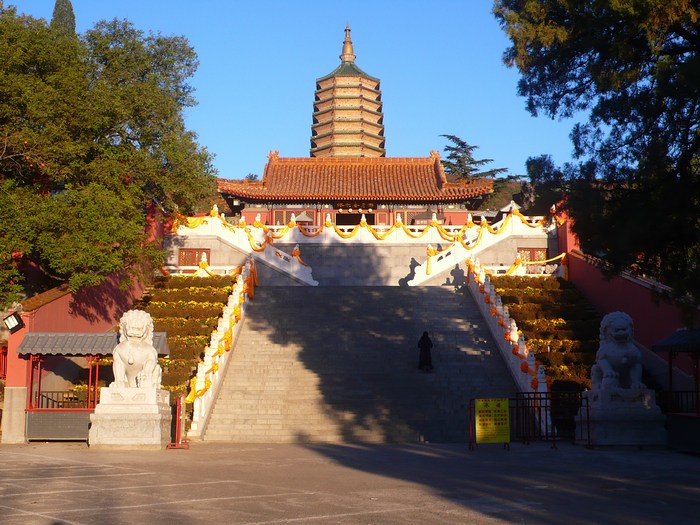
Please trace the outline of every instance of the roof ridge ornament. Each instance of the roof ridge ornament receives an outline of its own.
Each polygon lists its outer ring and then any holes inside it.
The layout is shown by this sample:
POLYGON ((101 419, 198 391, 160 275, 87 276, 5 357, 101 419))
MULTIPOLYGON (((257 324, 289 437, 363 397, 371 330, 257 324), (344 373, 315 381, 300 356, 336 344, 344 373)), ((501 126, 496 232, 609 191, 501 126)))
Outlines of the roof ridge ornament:
POLYGON ((351 30, 349 24, 350 23, 346 23, 345 33, 345 37, 341 54, 339 57, 342 62, 349 62, 354 63, 356 56, 354 53, 352 42, 350 35, 351 30))

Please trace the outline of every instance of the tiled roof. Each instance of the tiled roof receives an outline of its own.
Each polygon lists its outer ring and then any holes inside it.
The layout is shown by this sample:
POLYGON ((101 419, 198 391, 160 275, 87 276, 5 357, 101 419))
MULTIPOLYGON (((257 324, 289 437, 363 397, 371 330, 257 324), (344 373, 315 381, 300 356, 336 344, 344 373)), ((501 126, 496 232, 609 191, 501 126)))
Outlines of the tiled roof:
POLYGON ((59 286, 31 297, 21 302, 23 311, 30 311, 35 310, 59 298, 71 293, 67 284, 63 284, 59 286))
POLYGON ((259 201, 286 201, 307 202, 317 200, 370 200, 400 202, 454 202, 475 197, 492 191, 493 183, 490 179, 473 181, 447 182, 437 152, 431 152, 431 156, 398 158, 376 157, 330 157, 280 158, 276 152, 270 154, 264 173, 262 181, 254 182, 218 179, 219 192, 241 198, 259 201))
MULTIPOLYGON (((112 355, 113 350, 119 341, 119 334, 115 332, 102 333, 46 332, 27 333, 17 349, 18 354, 23 355, 112 355)), ((166 332, 153 332, 153 345, 161 356, 166 356, 170 353, 166 332)))
POLYGON ((362 77, 378 82, 380 80, 371 76, 366 73, 352 62, 342 62, 337 68, 327 75, 324 76, 317 79, 318 82, 334 77, 362 77))

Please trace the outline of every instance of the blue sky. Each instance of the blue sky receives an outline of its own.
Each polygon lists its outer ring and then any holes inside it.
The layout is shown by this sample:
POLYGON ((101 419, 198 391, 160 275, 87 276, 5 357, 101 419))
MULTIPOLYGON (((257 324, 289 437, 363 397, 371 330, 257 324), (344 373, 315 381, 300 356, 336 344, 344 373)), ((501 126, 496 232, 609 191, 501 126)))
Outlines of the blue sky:
MULTIPOLYGON (((341 1, 263 0, 242 2, 235 0, 72 0, 78 32, 83 32, 102 19, 129 19, 138 29, 187 37, 199 56, 200 68, 191 80, 199 105, 186 111, 187 127, 198 134, 199 142, 215 155, 214 163, 221 177, 235 179, 257 172, 261 177, 269 150, 278 150, 283 157, 309 157, 315 79, 331 72, 339 63, 346 22, 351 26, 357 66, 381 81, 387 157, 428 156, 431 149, 442 152, 447 142, 440 134, 455 135, 478 147, 474 158, 494 160, 487 168, 505 167, 513 175, 524 175, 526 158, 547 153, 559 164, 569 161, 572 148, 568 135, 574 122, 529 116, 523 98, 517 96, 518 73, 502 64, 502 55, 509 43, 491 12, 491 0, 368 0, 341 1)), ((23 13, 50 20, 55 0, 4 0, 23 13)))

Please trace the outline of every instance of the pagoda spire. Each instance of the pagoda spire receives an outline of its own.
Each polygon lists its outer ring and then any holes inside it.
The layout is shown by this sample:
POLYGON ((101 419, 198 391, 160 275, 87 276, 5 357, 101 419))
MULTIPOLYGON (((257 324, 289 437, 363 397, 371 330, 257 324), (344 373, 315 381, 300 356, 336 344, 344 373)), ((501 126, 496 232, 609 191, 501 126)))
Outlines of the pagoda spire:
POLYGON ((341 54, 339 57, 342 62, 354 62, 356 56, 354 53, 352 42, 350 35, 351 30, 349 24, 350 23, 346 23, 345 33, 345 37, 341 54))
POLYGON ((385 146, 380 81, 364 72, 356 65, 349 23, 346 23, 345 34, 342 51, 340 55, 341 64, 329 74, 316 80, 312 122, 311 148, 310 153, 311 157, 385 157, 385 146))

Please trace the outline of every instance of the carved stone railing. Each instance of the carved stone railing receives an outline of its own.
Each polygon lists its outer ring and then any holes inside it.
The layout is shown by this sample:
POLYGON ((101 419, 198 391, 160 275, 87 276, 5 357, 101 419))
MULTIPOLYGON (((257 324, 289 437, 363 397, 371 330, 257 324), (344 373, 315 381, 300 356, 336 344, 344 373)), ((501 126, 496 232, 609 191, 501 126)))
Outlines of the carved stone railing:
MULTIPOLYGON (((542 217, 532 217, 528 219, 518 212, 514 211, 508 214, 500 221, 491 226, 484 219, 478 224, 470 221, 468 227, 463 229, 460 237, 455 239, 453 243, 442 251, 435 250, 430 244, 427 248, 426 261, 414 269, 414 278, 407 283, 411 286, 420 285, 437 275, 452 268, 463 261, 480 253, 502 241, 511 235, 532 235, 534 229, 538 229, 545 236, 551 228, 542 217)), ((525 273, 524 266, 521 273, 525 273)))
MULTIPOLYGON (((223 216, 217 214, 206 217, 187 218, 178 225, 175 231, 178 235, 185 235, 189 237, 206 236, 214 236, 233 246, 240 251, 253 257, 305 284, 315 286, 319 283, 313 279, 311 267, 303 263, 298 252, 290 254, 275 247, 268 233, 261 228, 247 227, 244 222, 235 227, 228 223, 223 216)), ((229 273, 231 267, 209 266, 209 270, 216 273, 229 273)), ((195 267, 187 267, 188 270, 195 267)), ((182 267, 177 269, 183 271, 182 267)))
POLYGON ((516 321, 510 317, 507 306, 503 305, 500 297, 497 293, 483 267, 476 258, 471 257, 467 262, 467 288, 477 304, 500 352, 510 372, 520 391, 527 392, 547 392, 548 386, 544 367, 536 362, 534 352, 528 348, 525 338, 518 329, 516 321))
POLYGON ((260 224, 259 219, 254 222, 253 227, 262 229, 265 234, 271 236, 273 240, 288 244, 329 244, 334 243, 367 244, 383 243, 390 244, 425 244, 459 243, 468 251, 487 248, 509 235, 531 235, 535 229, 545 233, 553 227, 541 216, 526 217, 516 210, 509 213, 496 223, 490 226, 483 217, 478 223, 473 221, 470 214, 466 224, 454 226, 439 224, 435 213, 429 224, 421 226, 403 224, 401 213, 397 214, 395 224, 389 226, 368 224, 363 216, 359 224, 354 226, 340 226, 333 224, 328 215, 323 225, 305 226, 297 224, 294 218, 286 226, 269 226, 260 224))
POLYGON ((245 265, 236 279, 227 304, 224 308, 216 330, 211 333, 209 345, 204 349, 204 357, 197 367, 197 373, 191 381, 189 394, 186 399, 187 403, 193 403, 193 412, 191 425, 187 436, 191 438, 201 438, 205 430, 210 417, 212 408, 220 390, 232 352, 237 342, 249 300, 254 297, 254 290, 257 285, 257 274, 254 263, 251 258, 245 265))

